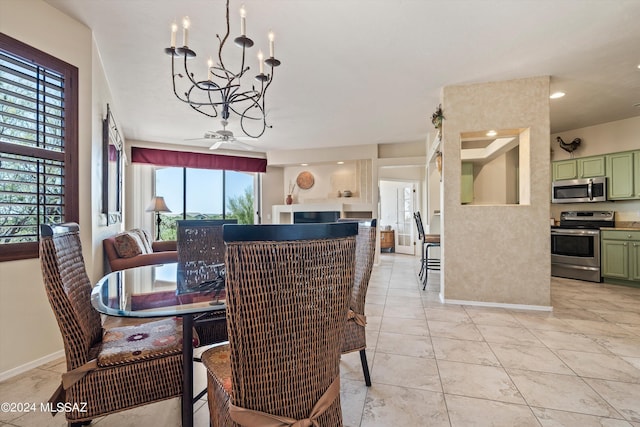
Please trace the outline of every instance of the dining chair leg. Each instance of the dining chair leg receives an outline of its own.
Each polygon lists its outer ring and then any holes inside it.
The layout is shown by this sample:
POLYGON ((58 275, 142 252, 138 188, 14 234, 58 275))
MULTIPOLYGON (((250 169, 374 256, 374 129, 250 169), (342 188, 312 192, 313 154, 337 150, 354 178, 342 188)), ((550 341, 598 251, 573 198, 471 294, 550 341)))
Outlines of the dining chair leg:
POLYGON ((367 387, 371 387, 371 382, 366 354, 366 351, 367 350, 363 349, 359 351, 360 355, 363 372, 365 379, 365 383, 367 387))
POLYGON ((420 260, 421 266, 420 270, 419 275, 420 280, 423 280, 425 272, 425 257, 424 246, 424 242, 420 242, 421 244, 421 258, 420 260))

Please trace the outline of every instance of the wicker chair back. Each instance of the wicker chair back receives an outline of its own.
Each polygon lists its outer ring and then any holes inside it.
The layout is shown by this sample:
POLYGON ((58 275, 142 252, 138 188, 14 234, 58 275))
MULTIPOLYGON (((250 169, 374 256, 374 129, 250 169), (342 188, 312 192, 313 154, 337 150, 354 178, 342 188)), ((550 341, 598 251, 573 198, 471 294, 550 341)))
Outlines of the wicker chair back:
MULTIPOLYGON (((269 225, 261 226, 225 226, 227 282, 227 313, 232 381, 231 402, 236 406, 299 420, 307 417, 316 403, 339 376, 339 362, 347 312, 355 277, 355 256, 357 224, 332 224, 269 225)), ((342 426, 339 395, 317 420, 320 426, 342 426)), ((214 410, 225 410, 223 400, 222 407, 214 410)))
POLYGON ((101 341, 102 335, 102 328, 100 315, 90 303, 91 283, 86 271, 79 234, 79 228, 77 224, 68 223, 53 227, 46 225, 41 225, 40 257, 44 283, 47 295, 62 334, 68 370, 74 369, 88 362, 90 357, 90 349, 97 343, 101 341))
POLYGON ((178 282, 179 293, 184 293, 195 289, 203 283, 214 280, 219 276, 220 270, 215 266, 224 263, 225 247, 222 232, 223 224, 236 224, 238 220, 183 220, 177 221, 178 282))

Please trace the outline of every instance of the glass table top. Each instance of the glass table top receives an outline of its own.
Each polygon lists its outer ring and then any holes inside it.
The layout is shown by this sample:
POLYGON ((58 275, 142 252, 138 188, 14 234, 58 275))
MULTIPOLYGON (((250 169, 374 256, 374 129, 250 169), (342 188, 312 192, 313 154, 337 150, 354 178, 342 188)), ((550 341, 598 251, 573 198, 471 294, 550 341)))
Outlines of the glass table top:
POLYGON ((225 310, 224 271, 223 265, 209 266, 198 271, 207 271, 206 277, 202 274, 193 275, 185 274, 185 269, 176 263, 139 267, 109 273, 99 280, 92 290, 91 300, 94 307, 101 313, 114 316, 133 317, 163 317, 225 310), (193 277, 198 280, 194 284, 193 277))

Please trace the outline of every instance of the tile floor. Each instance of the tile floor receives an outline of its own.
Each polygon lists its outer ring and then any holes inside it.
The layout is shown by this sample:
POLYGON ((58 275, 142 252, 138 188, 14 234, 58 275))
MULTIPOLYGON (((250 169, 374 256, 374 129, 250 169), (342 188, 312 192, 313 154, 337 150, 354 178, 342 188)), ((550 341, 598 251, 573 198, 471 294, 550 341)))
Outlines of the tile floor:
MULTIPOLYGON (((432 273, 427 291, 422 292, 415 275, 416 259, 404 255, 382 254, 380 264, 374 268, 367 299, 368 356, 373 384, 370 388, 364 386, 358 353, 344 355, 341 362, 342 375, 341 394, 345 426, 617 426, 640 426, 640 289, 552 278, 553 313, 521 311, 440 304, 437 297, 436 273, 432 273)), ((44 402, 57 385, 65 363, 56 361, 0 383, 0 401, 44 402)), ((179 426, 179 399, 174 399, 95 420, 93 424, 102 427, 153 426, 179 426)), ((23 415, 0 413, 0 426, 66 426, 63 417, 36 412, 23 415)), ((198 427, 208 427, 208 409, 203 401, 196 407, 195 422, 198 427)), ((202 367, 197 367, 197 380, 204 386, 202 367)))

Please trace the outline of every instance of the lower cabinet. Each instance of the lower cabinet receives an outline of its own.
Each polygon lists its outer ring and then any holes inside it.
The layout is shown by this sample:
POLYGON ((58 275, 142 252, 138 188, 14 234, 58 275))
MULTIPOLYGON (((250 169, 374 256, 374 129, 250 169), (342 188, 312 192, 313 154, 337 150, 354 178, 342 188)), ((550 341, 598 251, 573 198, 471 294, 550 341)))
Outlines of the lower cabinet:
POLYGON ((640 286, 640 231, 618 230, 602 230, 601 235, 601 273, 605 282, 640 286))

